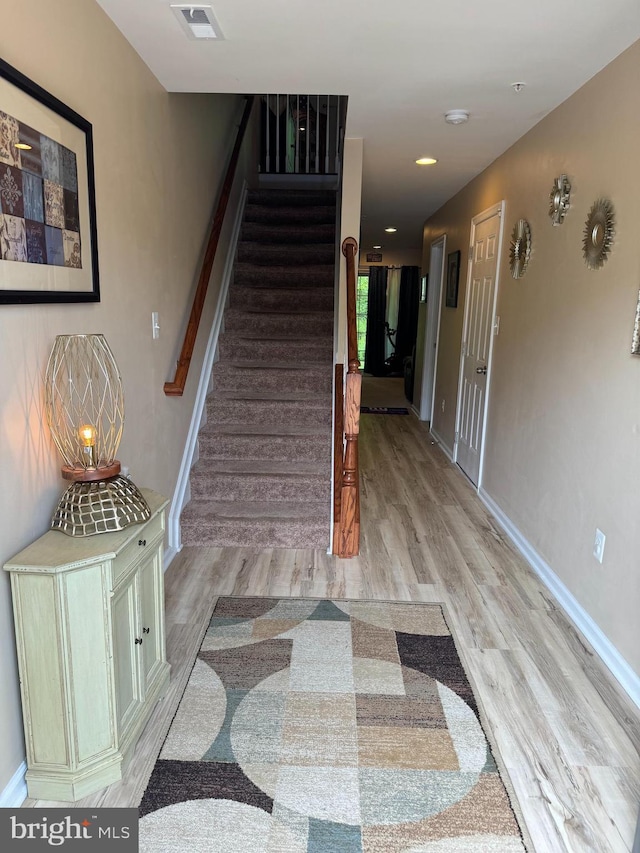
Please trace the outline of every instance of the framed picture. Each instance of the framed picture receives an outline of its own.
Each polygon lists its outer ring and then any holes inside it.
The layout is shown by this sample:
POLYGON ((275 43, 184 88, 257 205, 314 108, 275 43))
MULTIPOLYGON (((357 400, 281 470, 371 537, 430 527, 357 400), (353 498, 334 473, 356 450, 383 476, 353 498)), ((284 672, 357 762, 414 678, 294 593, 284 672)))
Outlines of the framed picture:
POLYGON ((366 259, 367 263, 382 263, 382 253, 366 253, 366 259))
POLYGON ((423 303, 427 301, 428 285, 428 275, 423 275, 421 278, 420 301, 423 303))
POLYGON ((445 302, 446 307, 456 308, 458 300, 459 275, 461 252, 459 250, 448 254, 447 259, 446 297, 445 302))
POLYGON ((0 59, 0 304, 86 302, 95 302, 100 300, 98 265, 92 132, 92 125, 70 108, 0 59))

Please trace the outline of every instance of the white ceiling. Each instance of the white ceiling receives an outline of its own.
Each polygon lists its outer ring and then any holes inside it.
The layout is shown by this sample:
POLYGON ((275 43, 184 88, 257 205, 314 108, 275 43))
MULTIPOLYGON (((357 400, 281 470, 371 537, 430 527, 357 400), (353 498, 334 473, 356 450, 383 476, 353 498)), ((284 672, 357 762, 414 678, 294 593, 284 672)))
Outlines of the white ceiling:
POLYGON ((527 3, 510 0, 263 0, 209 0, 226 40, 197 42, 186 38, 167 0, 97 0, 167 90, 177 92, 279 93, 340 94, 349 96, 347 136, 364 138, 362 247, 366 249, 378 241, 388 249, 420 246, 423 221, 434 211, 563 100, 640 37, 640 0, 531 0, 527 3), (455 107, 471 111, 469 123, 455 127, 444 123, 443 112, 455 107), (439 158, 436 166, 418 167, 414 161, 423 154, 439 158), (527 84, 518 95, 510 86, 518 80, 527 84), (399 228, 395 236, 383 233, 387 224, 399 228))

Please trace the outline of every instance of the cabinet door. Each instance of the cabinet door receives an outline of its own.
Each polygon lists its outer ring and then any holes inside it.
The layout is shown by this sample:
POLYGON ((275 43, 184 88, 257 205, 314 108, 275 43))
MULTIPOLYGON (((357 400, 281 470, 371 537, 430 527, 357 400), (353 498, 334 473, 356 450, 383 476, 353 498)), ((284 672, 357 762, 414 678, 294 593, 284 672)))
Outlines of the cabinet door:
POLYGON ((135 719, 136 713, 142 701, 142 695, 139 670, 139 650, 141 635, 138 631, 137 594, 137 576, 133 576, 115 595, 112 602, 112 615, 114 658, 114 670, 117 722, 120 739, 127 728, 135 719))
POLYGON ((162 616, 164 603, 163 598, 163 582, 160 553, 160 549, 156 548, 153 554, 142 563, 138 571, 138 578, 140 599, 141 633, 143 641, 141 646, 142 658, 142 679, 145 686, 151 682, 156 674, 156 669, 164 661, 164 628, 162 616))

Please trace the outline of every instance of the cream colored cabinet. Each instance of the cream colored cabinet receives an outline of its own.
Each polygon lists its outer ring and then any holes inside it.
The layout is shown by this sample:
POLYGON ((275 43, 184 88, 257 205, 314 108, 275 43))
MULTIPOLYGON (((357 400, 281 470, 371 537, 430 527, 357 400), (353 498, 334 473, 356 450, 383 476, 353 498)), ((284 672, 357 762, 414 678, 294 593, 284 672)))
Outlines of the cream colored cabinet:
POLYGON ((167 499, 149 490, 142 490, 153 512, 148 522, 121 531, 76 539, 51 530, 3 566, 11 577, 28 767, 26 778, 29 796, 40 799, 74 801, 120 779, 138 738, 158 699, 164 694, 169 680, 169 665, 166 661, 162 559, 167 499))

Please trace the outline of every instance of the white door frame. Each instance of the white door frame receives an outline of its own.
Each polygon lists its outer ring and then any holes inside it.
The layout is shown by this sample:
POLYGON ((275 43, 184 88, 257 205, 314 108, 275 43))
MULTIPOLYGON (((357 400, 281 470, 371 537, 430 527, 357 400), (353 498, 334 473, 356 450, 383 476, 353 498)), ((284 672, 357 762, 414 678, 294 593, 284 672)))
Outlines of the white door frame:
POLYGON ((492 333, 490 338, 485 395, 485 402, 482 421, 478 482, 475 488, 479 492, 482 484, 484 465, 484 454, 492 368, 494 340, 497 333, 496 318, 497 299, 500 281, 500 274, 505 215, 505 201, 503 200, 472 218, 469 244, 467 270, 467 281, 465 291, 465 310, 460 353, 460 363, 456 413, 453 461, 457 463, 458 447, 458 440, 462 402, 464 361, 463 354, 467 336, 470 306, 470 302, 466 297, 469 292, 473 263, 473 250, 476 228, 481 223, 497 214, 500 218, 500 224, 498 234, 496 273, 491 319, 492 333))
POLYGON ((425 328, 425 343, 423 357, 422 384, 421 389, 419 419, 431 422, 435 397, 436 374, 438 351, 440 336, 440 329, 447 235, 443 234, 431 243, 427 304, 426 308, 427 312, 425 328), (432 363, 429 362, 432 354, 432 363), (426 393, 430 389, 430 393, 426 393))

